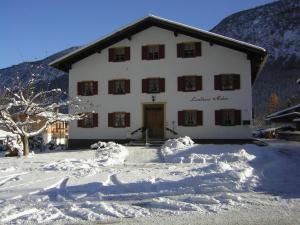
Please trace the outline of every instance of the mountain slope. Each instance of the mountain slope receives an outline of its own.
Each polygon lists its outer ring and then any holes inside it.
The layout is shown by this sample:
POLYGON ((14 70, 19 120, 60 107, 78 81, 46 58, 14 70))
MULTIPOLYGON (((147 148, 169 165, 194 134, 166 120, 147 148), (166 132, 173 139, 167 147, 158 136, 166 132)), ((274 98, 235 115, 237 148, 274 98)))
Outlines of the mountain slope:
POLYGON ((265 114, 269 113, 268 104, 272 92, 274 92, 280 97, 281 101, 278 108, 286 107, 289 104, 295 103, 299 101, 300 93, 300 85, 296 85, 296 81, 300 76, 300 0, 282 0, 251 9, 232 14, 220 22, 217 26, 212 29, 213 32, 247 42, 266 48, 269 54, 267 62, 256 82, 253 91, 253 103, 256 110, 256 115, 261 121, 265 114))
POLYGON ((32 74, 38 75, 38 81, 39 87, 44 89, 56 87, 61 88, 66 92, 68 88, 68 78, 67 74, 61 71, 54 68, 47 66, 50 62, 68 53, 77 49, 79 47, 73 47, 68 49, 61 51, 46 58, 38 61, 30 62, 26 62, 6 68, 0 70, 0 93, 2 92, 4 87, 11 87, 16 80, 17 76, 19 77, 22 82, 26 85, 32 74))

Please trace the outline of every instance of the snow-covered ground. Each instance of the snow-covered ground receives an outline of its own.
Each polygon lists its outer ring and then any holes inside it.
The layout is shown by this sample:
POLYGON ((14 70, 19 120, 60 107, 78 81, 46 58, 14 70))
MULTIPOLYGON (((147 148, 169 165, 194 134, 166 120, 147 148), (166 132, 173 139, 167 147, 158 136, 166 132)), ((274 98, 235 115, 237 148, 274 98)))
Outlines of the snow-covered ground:
POLYGON ((161 149, 149 147, 130 147, 110 144, 104 148, 93 150, 52 152, 36 154, 27 158, 0 158, 0 224, 48 223, 53 224, 71 223, 88 224, 107 222, 125 224, 255 224, 262 222, 266 224, 300 224, 300 142, 268 141, 270 146, 260 147, 252 144, 238 145, 214 145, 210 144, 196 145, 184 138, 167 142, 161 149))

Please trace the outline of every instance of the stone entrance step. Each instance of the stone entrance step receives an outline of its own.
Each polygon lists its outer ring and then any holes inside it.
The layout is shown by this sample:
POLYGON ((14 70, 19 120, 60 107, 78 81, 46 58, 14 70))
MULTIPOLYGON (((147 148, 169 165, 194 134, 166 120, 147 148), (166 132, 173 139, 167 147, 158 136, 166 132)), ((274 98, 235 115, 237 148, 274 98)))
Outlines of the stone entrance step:
POLYGON ((146 143, 146 141, 142 139, 143 140, 133 140, 128 143, 129 146, 147 146, 145 145, 150 146, 162 146, 164 144, 165 140, 159 139, 154 139, 148 140, 148 143, 146 143))

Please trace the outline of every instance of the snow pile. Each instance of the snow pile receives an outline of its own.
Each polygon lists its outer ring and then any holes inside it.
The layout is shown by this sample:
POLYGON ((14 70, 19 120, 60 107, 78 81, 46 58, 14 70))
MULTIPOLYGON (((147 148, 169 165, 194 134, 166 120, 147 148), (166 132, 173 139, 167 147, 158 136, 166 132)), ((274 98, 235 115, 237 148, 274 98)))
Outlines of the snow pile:
POLYGON ((70 159, 63 159, 65 160, 61 160, 47 164, 43 166, 42 165, 42 170, 47 171, 64 171, 69 173, 77 177, 84 176, 89 176, 93 175, 99 170, 98 167, 99 167, 97 163, 92 160, 88 160, 70 159))
POLYGON ((119 164, 123 164, 129 153, 127 149, 123 146, 113 142, 109 142, 107 143, 103 142, 99 142, 92 145, 91 147, 95 148, 98 147, 95 153, 95 158, 87 160, 79 159, 65 159, 53 162, 42 166, 42 171, 65 171, 72 175, 79 177, 84 176, 91 176, 96 174, 100 170, 100 166, 106 166, 119 164))
POLYGON ((177 153, 193 146, 194 144, 190 137, 186 136, 185 137, 181 137, 176 139, 171 139, 167 140, 161 148, 161 152, 164 157, 168 156, 169 155, 173 155, 177 153))
POLYGON ((95 148, 98 147, 95 153, 95 160, 102 165, 105 166, 113 165, 118 164, 123 164, 125 160, 129 154, 127 148, 122 145, 118 144, 114 142, 99 142, 92 145, 91 148, 95 148))

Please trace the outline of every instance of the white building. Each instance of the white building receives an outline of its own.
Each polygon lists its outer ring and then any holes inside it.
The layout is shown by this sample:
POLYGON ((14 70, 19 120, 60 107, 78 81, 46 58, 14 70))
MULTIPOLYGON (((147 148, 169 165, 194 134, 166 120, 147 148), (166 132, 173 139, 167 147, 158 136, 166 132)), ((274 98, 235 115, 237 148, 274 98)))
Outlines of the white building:
POLYGON ((69 96, 73 98, 78 96, 93 103, 92 107, 85 112, 88 116, 83 120, 70 123, 69 132, 69 142, 70 146, 86 145, 97 140, 112 140, 125 141, 129 139, 142 139, 145 135, 144 129, 148 129, 149 139, 165 139, 170 137, 187 135, 197 140, 218 139, 251 139, 252 111, 252 86, 266 59, 266 50, 260 47, 168 20, 150 15, 110 35, 98 40, 54 61, 50 65, 69 73, 69 96))

